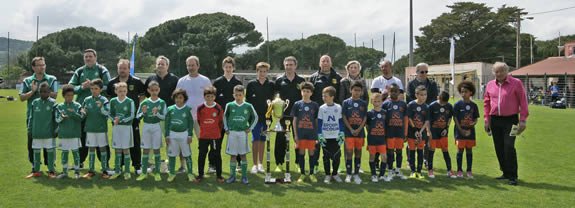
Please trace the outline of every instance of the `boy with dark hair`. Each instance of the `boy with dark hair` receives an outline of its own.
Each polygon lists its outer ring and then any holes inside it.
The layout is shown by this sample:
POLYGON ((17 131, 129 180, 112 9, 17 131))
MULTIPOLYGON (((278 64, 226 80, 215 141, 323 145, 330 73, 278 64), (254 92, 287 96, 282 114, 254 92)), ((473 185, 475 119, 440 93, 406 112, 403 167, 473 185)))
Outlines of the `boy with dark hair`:
POLYGON ((453 113, 453 108, 449 101, 449 94, 447 91, 443 91, 438 95, 438 100, 431 103, 429 107, 430 119, 430 126, 432 137, 429 143, 430 148, 429 149, 428 159, 427 159, 429 168, 428 177, 431 178, 435 178, 433 164, 434 153, 435 149, 442 149, 444 159, 446 164, 447 172, 447 176, 451 178, 456 178, 456 176, 453 172, 451 168, 451 159, 448 150, 448 132, 452 117, 453 113))
POLYGON ((467 178, 473 178, 472 171, 471 172, 473 158, 472 149, 476 144, 475 128, 474 127, 477 123, 477 119, 479 116, 477 105, 471 101, 471 97, 475 94, 475 87, 471 81, 462 81, 457 87, 458 91, 462 97, 462 100, 457 101, 454 105, 454 112, 453 117, 455 124, 454 134, 458 150, 457 157, 457 164, 458 168, 457 177, 462 178, 463 176, 462 168, 463 152, 466 151, 467 165, 467 178))
POLYGON ((346 163, 347 175, 345 181, 346 183, 350 183, 352 178, 352 171, 355 184, 360 184, 361 180, 359 176, 359 170, 361 166, 361 150, 364 145, 365 133, 364 127, 365 127, 368 103, 360 98, 364 87, 360 81, 354 81, 350 87, 351 97, 342 102, 342 116, 345 126, 344 131, 346 139, 345 138, 346 146, 345 144, 346 154, 346 163), (354 168, 352 169, 352 157, 354 158, 353 162, 354 168))
POLYGON ((204 98, 205 102, 197 108, 197 119, 199 127, 198 144, 199 153, 198 156, 198 176, 194 182, 199 183, 204 177, 204 169, 206 156, 208 153, 208 148, 215 152, 215 156, 214 159, 217 178, 216 180, 220 183, 224 183, 224 179, 222 176, 222 162, 221 153, 220 153, 222 144, 221 129, 223 129, 223 117, 224 111, 219 104, 215 103, 216 93, 217 91, 215 87, 209 87, 204 89, 204 98))
POLYGON ((185 158, 188 174, 188 181, 192 181, 194 180, 191 155, 190 144, 193 138, 193 119, 190 106, 185 105, 188 98, 186 91, 184 89, 178 88, 172 93, 172 98, 175 102, 175 104, 169 107, 165 119, 165 131, 164 131, 166 143, 168 146, 168 150, 167 154, 169 158, 169 173, 168 182, 173 182, 176 176, 175 165, 177 156, 181 155, 185 158))
POLYGON ((409 156, 411 172, 410 178, 424 178, 421 174, 423 163, 423 150, 425 146, 427 140, 430 135, 430 131, 428 131, 429 120, 429 116, 428 107, 425 101, 427 97, 427 89, 423 86, 418 86, 415 90, 416 100, 411 101, 408 105, 407 110, 408 117, 409 121, 408 136, 409 156), (416 148, 417 150, 417 170, 416 167, 415 158, 416 148))
POLYGON ((382 108, 387 111, 386 120, 386 133, 387 155, 387 163, 389 171, 389 177, 394 176, 403 179, 407 179, 407 177, 403 176, 400 170, 403 157, 402 152, 406 138, 408 121, 406 109, 408 104, 398 98, 401 93, 399 85, 392 83, 390 86, 390 99, 386 100, 382 105, 382 108), (396 168, 393 170, 394 152, 395 154, 396 168))
POLYGON ((317 182, 314 172, 315 161, 313 157, 317 139, 317 116, 319 108, 318 104, 310 99, 311 98, 314 88, 313 84, 309 82, 304 82, 300 84, 300 88, 302 96, 302 100, 295 102, 291 114, 294 118, 293 121, 294 140, 296 144, 296 148, 299 149, 299 154, 296 156, 299 157, 299 163, 301 175, 297 182, 300 183, 304 181, 306 177, 305 166, 305 157, 306 149, 309 156, 309 166, 310 168, 309 177, 312 182, 317 182))
POLYGON ((62 152, 62 165, 63 171, 57 178, 64 178, 68 177, 68 162, 69 152, 72 151, 74 162, 74 169, 75 173, 74 175, 76 179, 81 178, 78 169, 80 162, 79 148, 81 147, 81 143, 80 138, 82 133, 81 130, 81 123, 84 116, 81 112, 81 105, 74 101, 74 87, 71 85, 64 85, 62 91, 62 95, 65 101, 57 106, 56 122, 58 123, 58 147, 62 152))

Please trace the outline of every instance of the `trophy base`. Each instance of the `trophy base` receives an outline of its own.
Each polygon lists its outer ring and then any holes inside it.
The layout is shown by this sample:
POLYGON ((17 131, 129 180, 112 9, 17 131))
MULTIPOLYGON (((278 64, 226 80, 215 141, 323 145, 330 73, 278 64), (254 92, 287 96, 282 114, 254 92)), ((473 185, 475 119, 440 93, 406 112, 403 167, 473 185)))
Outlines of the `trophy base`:
POLYGON ((271 178, 271 173, 270 175, 266 175, 265 180, 265 184, 291 184, 291 178, 289 173, 286 173, 285 176, 285 178, 271 178))

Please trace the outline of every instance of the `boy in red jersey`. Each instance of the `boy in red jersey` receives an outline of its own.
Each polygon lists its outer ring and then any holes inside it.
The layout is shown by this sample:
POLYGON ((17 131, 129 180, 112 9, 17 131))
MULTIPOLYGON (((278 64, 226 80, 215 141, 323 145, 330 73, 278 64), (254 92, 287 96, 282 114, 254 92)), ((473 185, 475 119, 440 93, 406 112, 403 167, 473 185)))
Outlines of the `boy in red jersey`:
POLYGON ((216 87, 209 87, 204 89, 204 96, 205 102, 197 107, 197 119, 200 129, 199 137, 198 171, 199 175, 194 182, 199 183, 204 177, 204 169, 206 156, 208 152, 208 148, 215 152, 215 161, 217 181, 223 184, 224 180, 222 176, 222 160, 220 152, 222 143, 221 134, 221 130, 223 127, 223 122, 222 118, 224 112, 220 105, 215 102, 216 94, 216 87))

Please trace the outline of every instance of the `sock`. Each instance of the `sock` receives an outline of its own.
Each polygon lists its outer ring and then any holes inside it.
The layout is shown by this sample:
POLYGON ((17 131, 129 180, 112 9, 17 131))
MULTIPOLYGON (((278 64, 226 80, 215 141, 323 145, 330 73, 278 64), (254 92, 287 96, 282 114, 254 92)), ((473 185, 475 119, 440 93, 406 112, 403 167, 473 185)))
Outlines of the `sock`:
POLYGON ((352 173, 352 160, 350 160, 346 159, 346 171, 347 175, 351 175, 352 173))
POLYGON ((121 154, 123 153, 119 152, 115 152, 115 169, 114 167, 115 174, 120 174, 121 170, 121 159, 122 161, 121 154))
POLYGON ((230 168, 231 178, 235 178, 236 176, 236 171, 237 163, 235 162, 230 162, 230 168))
POLYGON ((448 152, 443 152, 443 155, 447 170, 448 171, 450 171, 452 168, 451 160, 450 156, 448 152))
POLYGON ((457 163, 457 171, 462 171, 462 165, 463 153, 459 152, 458 152, 456 157, 457 163))
POLYGON ((396 152, 396 166, 399 170, 400 169, 402 164, 402 160, 403 158, 401 148, 400 150, 396 152))
POLYGON ((428 168, 429 170, 433 170, 433 163, 434 155, 434 151, 428 151, 428 158, 427 160, 428 164, 428 168))
POLYGON ((386 163, 382 161, 380 167, 380 175, 378 176, 383 176, 385 175, 386 167, 386 163))
POLYGON ((40 171, 41 159, 41 149, 33 149, 34 154, 33 158, 34 162, 34 168, 33 166, 34 171, 32 171, 36 173, 40 171))
POLYGON ((185 158, 186 160, 186 166, 188 170, 188 174, 193 174, 192 160, 191 155, 185 158))
MULTIPOLYGON (((72 153, 74 161, 74 167, 76 167, 76 169, 79 168, 80 160, 79 150, 75 149, 77 150, 72 150, 72 153)), ((76 172, 78 172, 77 169, 76 172)))
POLYGON ((89 172, 94 173, 95 171, 95 157, 96 151, 94 150, 89 150, 89 172))
POLYGON ((375 162, 373 161, 371 162, 369 162, 370 169, 371 171, 371 175, 373 176, 377 175, 376 171, 375 162))
POLYGON ((394 155, 393 151, 389 151, 387 154, 387 163, 389 170, 392 170, 393 169, 394 155))
POLYGON ((314 157, 312 156, 310 156, 309 159, 309 164, 310 170, 309 174, 311 175, 314 174, 314 170, 315 162, 316 161, 314 157))
POLYGON ((357 157, 355 158, 354 159, 354 174, 357 175, 359 174, 359 170, 361 166, 361 158, 357 157))
POLYGON ((174 175, 176 174, 175 169, 176 163, 175 165, 176 161, 176 157, 169 157, 169 169, 170 175, 174 175))
POLYGON ((54 148, 52 148, 45 150, 47 151, 48 161, 48 166, 49 172, 55 172, 54 165, 55 160, 56 152, 54 148))
POLYGON ((415 160, 415 150, 410 150, 408 155, 408 159, 410 167, 412 173, 415 172, 416 167, 415 160))
POLYGON ((417 172, 420 173, 421 173, 422 168, 423 164, 424 153, 423 149, 418 149, 417 152, 417 172))
POLYGON ((102 173, 103 172, 107 173, 108 168, 107 165, 107 156, 108 158, 107 152, 105 149, 104 151, 100 151, 101 161, 100 159, 102 169, 102 173))
POLYGON ((129 174, 130 172, 130 160, 131 162, 130 154, 128 153, 126 154, 124 154, 124 170, 125 174, 129 174))
POLYGON ((149 161, 148 162, 149 158, 149 154, 147 153, 143 153, 142 158, 142 169, 141 169, 143 174, 147 174, 147 170, 149 161))
POLYGON ((159 174, 160 173, 161 163, 161 156, 159 152, 158 152, 154 154, 154 158, 155 164, 154 172, 159 174))
POLYGON ((62 159, 61 164, 62 162, 63 173, 66 174, 67 174, 68 170, 68 161, 69 151, 62 151, 61 155, 62 159))
POLYGON ((471 172, 472 168, 473 157, 472 153, 468 153, 466 154, 467 162, 467 172, 471 172))
POLYGON ((307 174, 305 172, 305 155, 298 155, 299 159, 300 172, 303 175, 307 174))
POLYGON ((242 173, 242 178, 247 178, 247 174, 248 162, 244 160, 240 161, 242 173))

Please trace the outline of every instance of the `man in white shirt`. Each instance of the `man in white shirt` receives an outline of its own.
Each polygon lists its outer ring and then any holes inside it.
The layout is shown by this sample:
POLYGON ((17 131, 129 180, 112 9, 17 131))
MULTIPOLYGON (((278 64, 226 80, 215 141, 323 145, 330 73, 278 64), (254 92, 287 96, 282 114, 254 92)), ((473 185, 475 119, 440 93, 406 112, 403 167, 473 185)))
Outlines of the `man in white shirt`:
POLYGON ((401 91, 401 95, 399 96, 400 100, 403 100, 404 87, 401 81, 401 80, 396 77, 393 76, 392 71, 392 65, 390 61, 386 60, 379 63, 381 69, 382 75, 375 78, 372 83, 371 89, 372 91, 376 90, 382 93, 383 95, 382 97, 384 101, 389 97, 388 89, 392 83, 395 83, 400 87, 401 91))
POLYGON ((197 107, 202 104, 205 100, 203 95, 204 89, 212 86, 211 81, 207 77, 202 75, 198 72, 200 67, 199 58, 195 56, 191 56, 186 59, 186 63, 187 69, 189 74, 180 78, 178 81, 176 88, 181 88, 185 90, 189 98, 185 104, 192 109, 192 114, 194 121, 194 135, 199 136, 199 126, 197 122, 197 107))

